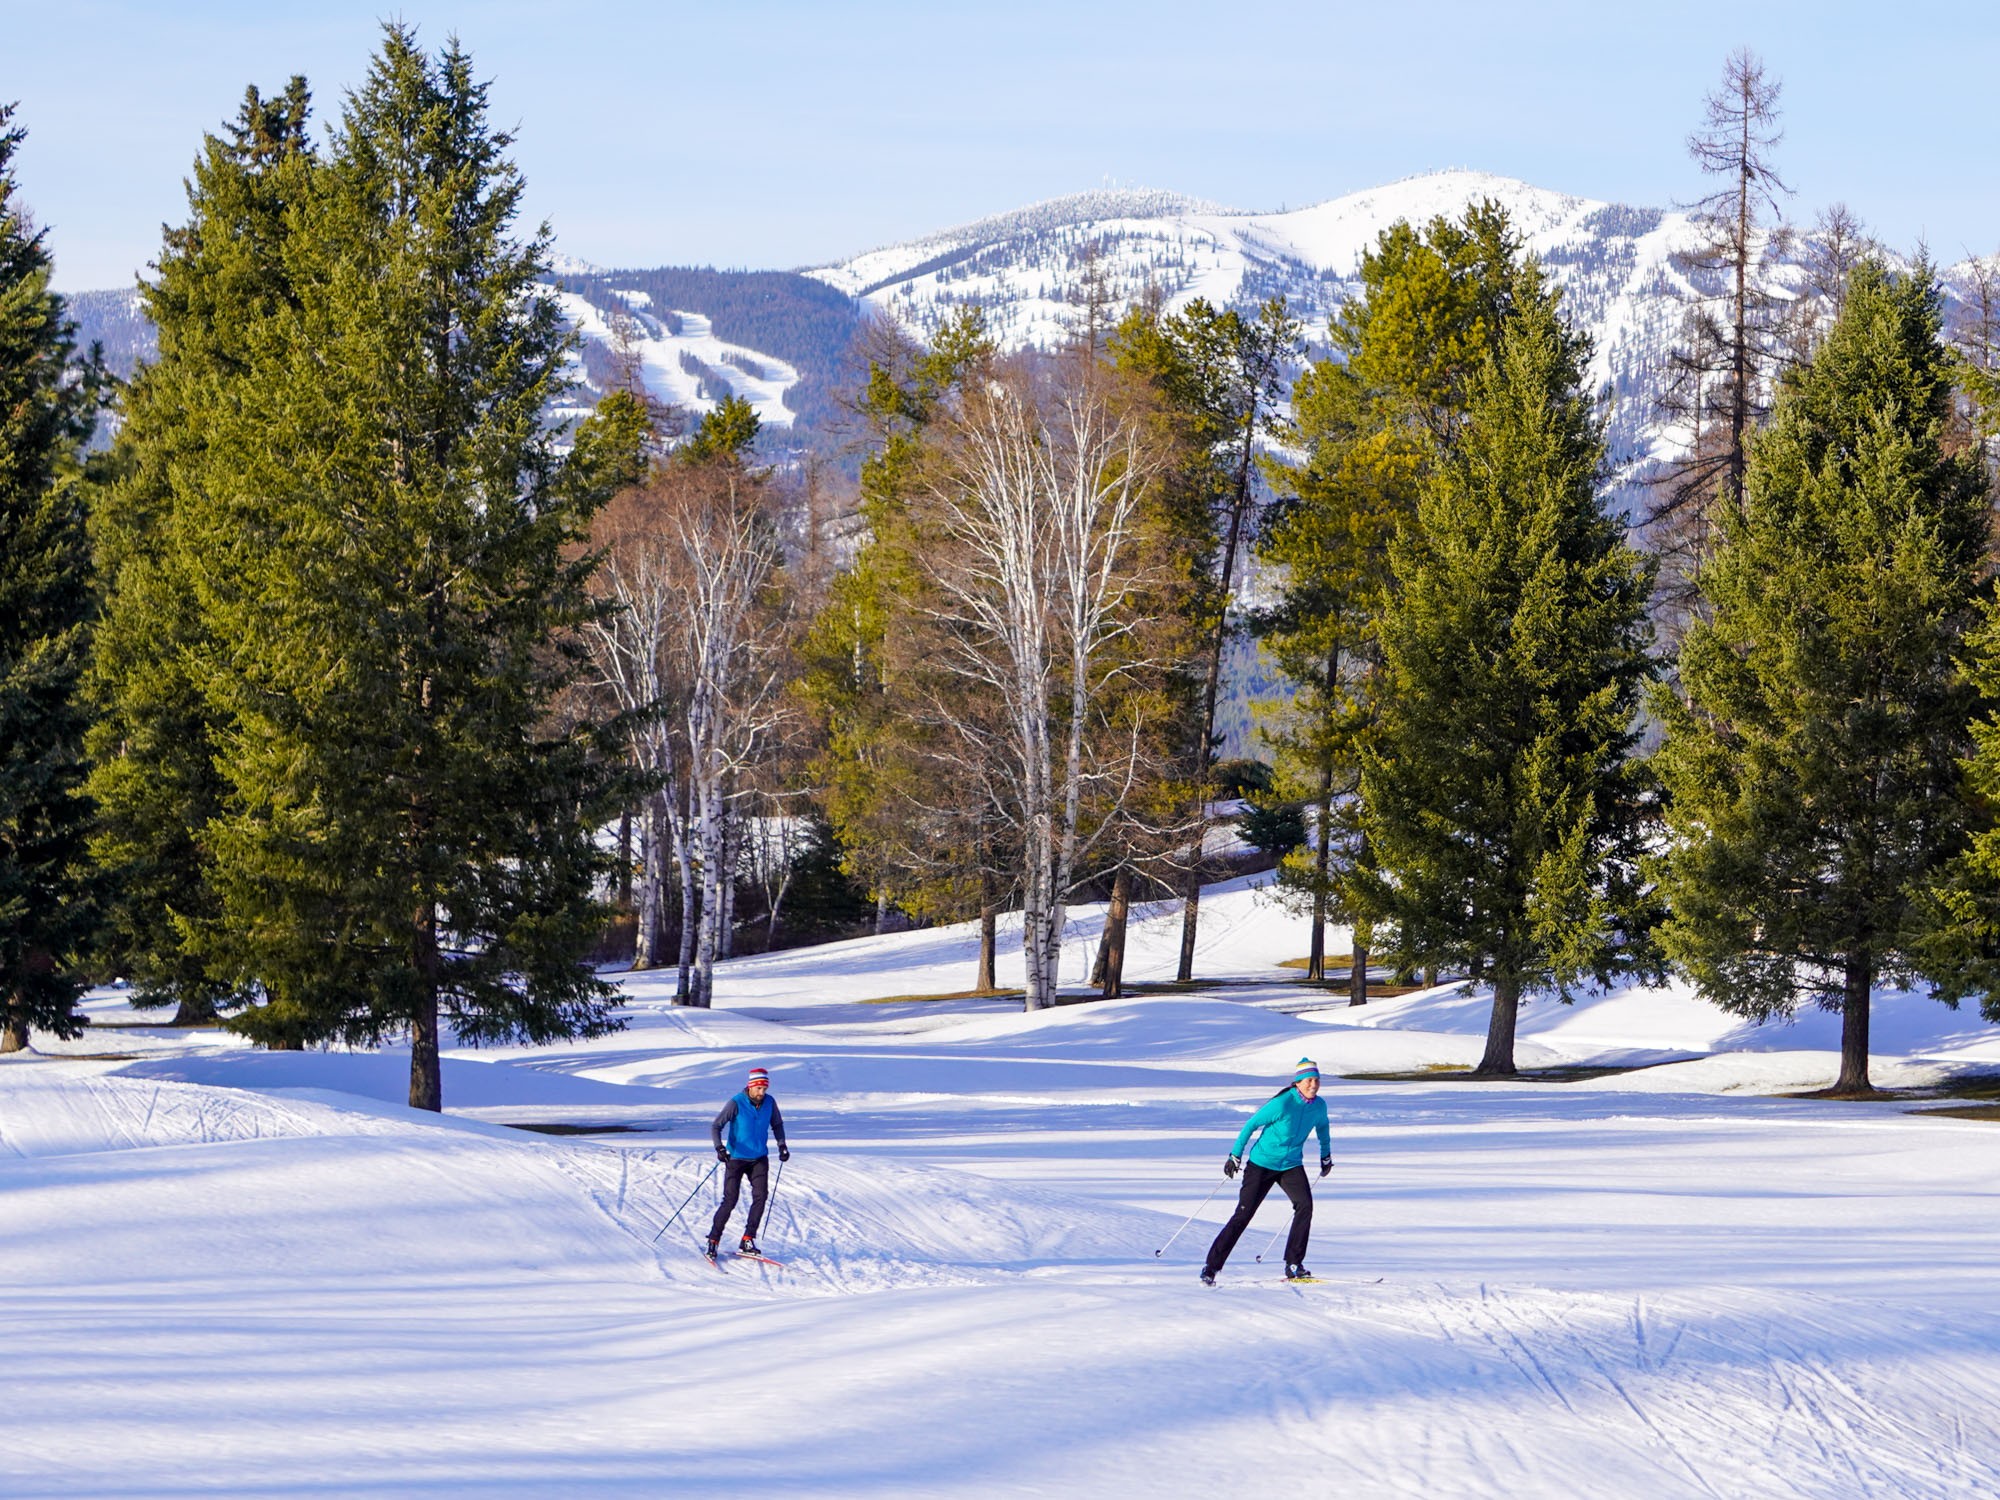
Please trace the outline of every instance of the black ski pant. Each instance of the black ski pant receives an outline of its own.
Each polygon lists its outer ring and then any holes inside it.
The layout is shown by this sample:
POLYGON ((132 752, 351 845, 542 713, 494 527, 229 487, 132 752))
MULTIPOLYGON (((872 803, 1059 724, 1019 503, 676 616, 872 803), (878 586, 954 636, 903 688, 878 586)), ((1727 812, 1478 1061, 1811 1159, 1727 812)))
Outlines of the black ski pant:
POLYGON ((725 1167, 721 1202, 713 1218, 709 1235, 711 1241, 718 1241, 738 1201, 743 1177, 749 1176, 752 1186, 752 1196, 743 1236, 755 1239, 767 1204, 769 1157, 751 1159, 731 1158, 725 1167))
POLYGON ((1293 1214, 1285 1250, 1285 1262, 1289 1265, 1303 1264, 1310 1234, 1313 1206, 1311 1187, 1303 1164, 1279 1172, 1246 1160, 1241 1171, 1241 1187, 1235 1211, 1213 1242, 1207 1254, 1206 1269, 1210 1274, 1218 1273, 1274 1184, 1281 1187, 1292 1203, 1293 1214))

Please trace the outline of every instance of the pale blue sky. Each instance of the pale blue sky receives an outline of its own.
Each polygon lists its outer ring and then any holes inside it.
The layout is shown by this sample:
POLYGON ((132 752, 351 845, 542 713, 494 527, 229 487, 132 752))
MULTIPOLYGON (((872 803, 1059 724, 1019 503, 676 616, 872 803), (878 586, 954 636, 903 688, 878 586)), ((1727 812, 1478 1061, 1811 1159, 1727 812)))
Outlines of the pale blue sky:
POLYGON ((1942 260, 2000 246, 2000 5, 1991 0, 1738 0, 1350 3, 1123 3, 932 4, 711 0, 709 4, 452 0, 288 5, 282 0, 0 0, 0 100, 17 99, 31 136, 19 163, 25 198, 50 229, 62 287, 125 285, 184 207, 179 185, 203 133, 233 113, 247 83, 274 89, 295 71, 310 77, 322 125, 363 70, 384 14, 416 22, 432 44, 457 31, 492 84, 496 118, 518 128, 534 213, 549 218, 565 251, 608 265, 691 263, 762 267, 812 264, 1109 180, 1176 190, 1246 208, 1295 207, 1439 166, 1473 166, 1586 196, 1665 205, 1702 191, 1682 145, 1729 50, 1749 44, 1783 80, 1787 138, 1779 153, 1799 219, 1842 199, 1890 244, 1907 249, 1923 236, 1942 260))

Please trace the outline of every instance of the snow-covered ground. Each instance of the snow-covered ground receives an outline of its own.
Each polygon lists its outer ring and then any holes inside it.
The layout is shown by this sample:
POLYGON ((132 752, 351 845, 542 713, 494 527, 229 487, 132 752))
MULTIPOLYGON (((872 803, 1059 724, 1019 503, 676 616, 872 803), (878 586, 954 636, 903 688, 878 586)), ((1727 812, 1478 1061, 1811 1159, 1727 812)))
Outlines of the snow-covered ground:
MULTIPOLYGON (((1528 1008, 1522 1064, 1637 1066, 1586 1081, 1496 1084, 1331 1077, 1439 1069, 1477 1056, 1483 1005, 1449 990, 1336 1009, 1277 965, 1305 950, 1303 925, 1240 881, 1205 898, 1200 991, 1022 1014, 1003 1001, 865 1002, 964 989, 972 968, 969 930, 917 932, 741 961, 722 970, 715 1012, 672 1009, 667 979, 629 976, 630 1029, 588 1044, 453 1054, 443 1119, 403 1109, 404 1055, 262 1054, 210 1035, 144 1028, 114 993, 94 998, 91 1034, 0 1065, 0 1350, 9 1408, 0 1495, 889 1496, 1337 1494, 1359 1496, 1976 1496, 2000 1484, 1999 1126, 1912 1109, 1781 1097, 1833 1078, 1831 1018, 1749 1028, 1677 991, 1635 990, 1528 1008), (1337 1169, 1319 1188, 1310 1287, 1284 1286, 1268 1249, 1285 1216, 1272 1200, 1211 1292, 1193 1274, 1230 1194, 1209 1195, 1235 1128, 1305 1053, 1327 1070, 1337 1169), (764 1241, 787 1269, 700 1259, 708 1119, 752 1064, 770 1068, 794 1144, 764 1241), (524 1133, 519 1123, 627 1127, 585 1138, 524 1133)), ((2000 1066, 2000 1030, 1920 996, 1880 997, 1877 1079, 1912 1086, 2000 1066)), ((1176 914, 1159 909, 1134 931, 1134 977, 1164 977, 1179 936, 1176 914)), ((1079 974, 1100 913, 1081 910, 1064 974, 1079 974)))

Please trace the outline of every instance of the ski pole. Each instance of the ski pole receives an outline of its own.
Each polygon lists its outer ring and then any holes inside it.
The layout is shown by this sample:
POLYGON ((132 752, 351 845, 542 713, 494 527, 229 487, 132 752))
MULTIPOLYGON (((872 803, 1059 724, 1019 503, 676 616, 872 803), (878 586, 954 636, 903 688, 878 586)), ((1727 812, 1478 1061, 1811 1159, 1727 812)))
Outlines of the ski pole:
POLYGON ((680 1205, 655 1234, 652 1242, 655 1243, 680 1216, 687 1206, 713 1176, 720 1162, 710 1164, 708 1171, 687 1196, 680 1205))
POLYGON ((1200 1214, 1227 1182, 1226 1177, 1224 1183, 1218 1183, 1193 1214, 1188 1217, 1174 1232, 1162 1246, 1154 1252, 1156 1258, 1160 1256, 1200 1214))
POLYGON ((783 1162, 780 1158, 776 1168, 766 1207, 765 1220, 766 1225, 775 1225, 775 1210, 779 1189, 782 1182, 783 1162))
POLYGON ((1255 1258, 1257 1262, 1261 1262, 1265 1255, 1269 1253, 1276 1244, 1280 1235, 1286 1232, 1289 1227, 1289 1221, 1281 1220, 1262 1251, 1255 1258))

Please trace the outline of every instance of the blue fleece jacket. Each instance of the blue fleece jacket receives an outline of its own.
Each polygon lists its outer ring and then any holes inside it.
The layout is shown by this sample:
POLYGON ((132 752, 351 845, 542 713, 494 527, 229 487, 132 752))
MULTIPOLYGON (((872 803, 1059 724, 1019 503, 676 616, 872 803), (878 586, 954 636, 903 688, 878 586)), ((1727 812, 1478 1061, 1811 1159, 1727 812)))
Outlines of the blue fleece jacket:
POLYGON ((753 1105, 745 1091, 736 1095, 725 1104, 712 1124, 712 1138, 716 1147, 722 1150, 726 1130, 728 1154, 734 1159, 753 1160, 769 1155, 768 1136, 774 1132, 781 1150, 786 1144, 784 1124, 773 1095, 767 1093, 762 1105, 753 1105))
POLYGON ((1272 1171, 1283 1171, 1300 1165, 1306 1140, 1316 1130, 1322 1157, 1330 1156, 1331 1150, 1327 1111, 1323 1099, 1306 1100, 1296 1088, 1289 1087, 1257 1110, 1241 1127, 1231 1154, 1241 1157, 1253 1131, 1262 1131, 1249 1154, 1249 1160, 1272 1171))

